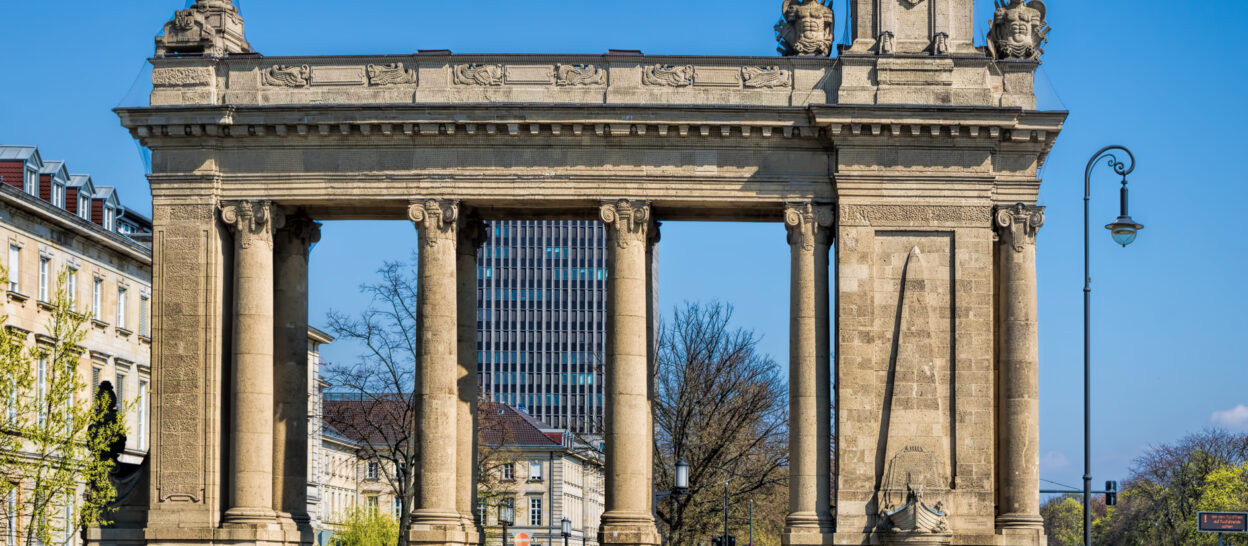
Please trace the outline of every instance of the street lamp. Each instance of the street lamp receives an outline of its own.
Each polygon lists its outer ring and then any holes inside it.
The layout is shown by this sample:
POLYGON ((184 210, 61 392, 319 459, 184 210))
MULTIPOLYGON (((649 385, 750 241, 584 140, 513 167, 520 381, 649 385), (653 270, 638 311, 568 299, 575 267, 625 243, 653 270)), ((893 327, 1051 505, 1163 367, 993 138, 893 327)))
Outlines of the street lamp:
POLYGON ((683 494, 687 492, 689 487, 689 464, 682 459, 675 465, 675 484, 674 489, 676 494, 683 494))
POLYGON ((507 546, 507 527, 514 523, 514 507, 510 498, 501 500, 499 507, 499 522, 502 528, 502 546, 507 546))
POLYGON ((1102 160, 1122 177, 1120 192, 1120 215, 1115 222, 1105 226, 1110 232, 1113 240, 1124 247, 1132 243, 1143 226, 1131 219, 1128 213, 1127 175, 1136 168, 1133 154, 1123 146, 1113 145, 1100 149, 1089 161, 1085 170, 1084 215, 1084 333, 1084 463, 1083 488, 1084 546, 1091 546, 1091 508, 1090 429, 1091 425, 1090 410, 1091 393, 1090 380, 1090 300, 1091 296, 1089 207, 1090 199, 1090 184, 1092 169, 1102 160), (1125 154, 1129 163, 1121 160, 1114 154, 1119 151, 1125 154))
POLYGON ((569 537, 571 536, 572 532, 572 524, 571 520, 565 517, 561 522, 561 534, 564 540, 564 546, 568 546, 569 537))

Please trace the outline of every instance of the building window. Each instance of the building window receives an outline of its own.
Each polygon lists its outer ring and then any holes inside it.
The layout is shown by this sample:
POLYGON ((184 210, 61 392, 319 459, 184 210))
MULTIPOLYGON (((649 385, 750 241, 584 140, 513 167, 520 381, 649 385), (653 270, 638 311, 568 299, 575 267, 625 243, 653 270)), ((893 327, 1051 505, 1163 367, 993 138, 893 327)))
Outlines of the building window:
POLYGON ((126 300, 127 290, 123 287, 118 287, 117 297, 116 320, 115 324, 119 328, 126 328, 126 300))
POLYGON ((50 301, 50 281, 49 277, 50 273, 50 258, 41 256, 40 258, 38 274, 39 274, 39 282, 38 297, 39 301, 46 302, 50 301))
POLYGON ((46 421, 46 412, 45 403, 47 395, 47 362, 44 358, 37 361, 37 390, 38 416, 38 423, 41 427, 46 421))
POLYGON ((147 444, 146 440, 148 424, 147 396, 148 384, 147 380, 140 380, 138 390, 139 402, 137 410, 138 414, 137 441, 137 445, 139 449, 146 449, 147 444))
POLYGON ((514 463, 507 463, 500 466, 501 479, 505 481, 509 481, 514 480, 514 463))
POLYGON ((115 392, 117 400, 117 405, 118 409, 123 408, 126 400, 124 390, 126 375, 122 373, 117 373, 115 377, 116 384, 115 385, 115 392))
POLYGON ((103 227, 107 230, 111 231, 115 229, 115 218, 116 210, 105 203, 104 210, 103 227))
POLYGON ((17 503, 17 493, 16 488, 9 490, 7 501, 6 541, 7 546, 17 546, 17 503))
POLYGON ((531 460, 529 463, 529 481, 542 481, 542 462, 538 460, 531 460))
POLYGON ((140 314, 139 323, 139 331, 142 336, 150 337, 149 320, 149 312, 150 298, 147 296, 141 296, 140 301, 140 306, 139 310, 140 314))
POLYGON ((76 527, 74 519, 74 506, 73 502, 67 502, 65 506, 65 518, 64 535, 62 543, 68 546, 73 546, 76 542, 74 532, 74 528, 76 527))
POLYGON ((101 368, 93 367, 92 370, 92 394, 98 389, 100 382, 101 372, 102 372, 101 368))
POLYGON ((529 497, 529 522, 530 526, 542 526, 542 497, 529 497))
POLYGON ((38 180, 39 176, 37 171, 29 168, 26 172, 26 177, 24 183, 24 191, 31 195, 38 195, 38 180))
POLYGON ((366 506, 367 514, 371 517, 376 516, 378 512, 379 500, 377 496, 369 496, 366 500, 366 506))
POLYGON ((8 269, 7 273, 9 277, 9 285, 8 290, 14 292, 20 293, 20 254, 21 248, 15 245, 11 245, 9 249, 9 256, 8 269))
POLYGON ((402 505, 402 499, 399 497, 395 497, 393 504, 393 516, 396 522, 401 519, 402 505))
POLYGON ((57 183, 53 180, 52 187, 52 204, 57 207, 61 208, 65 208, 65 204, 66 188, 64 184, 57 183))
POLYGON ((92 317, 96 320, 102 320, 101 310, 102 306, 102 286, 103 280, 97 276, 93 281, 92 294, 92 317))
POLYGON ((66 280, 66 287, 67 299, 71 306, 76 302, 77 288, 77 278, 78 270, 73 268, 67 269, 66 280))
POLYGON ((478 497, 477 509, 477 513, 478 521, 481 525, 486 525, 487 504, 484 498, 478 497))
POLYGON ((379 464, 376 462, 371 462, 371 461, 367 463, 367 478, 373 480, 378 479, 379 473, 379 464))
POLYGON ((78 199, 78 216, 90 222, 91 216, 91 205, 89 197, 82 193, 83 190, 79 190, 80 192, 78 199))

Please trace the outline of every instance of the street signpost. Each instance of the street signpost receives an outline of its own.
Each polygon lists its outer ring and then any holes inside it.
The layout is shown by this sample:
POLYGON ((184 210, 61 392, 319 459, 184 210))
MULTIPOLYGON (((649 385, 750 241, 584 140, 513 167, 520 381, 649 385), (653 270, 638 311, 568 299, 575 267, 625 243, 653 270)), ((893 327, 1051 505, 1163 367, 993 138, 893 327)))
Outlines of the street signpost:
POLYGON ((1222 538, 1224 533, 1248 533, 1248 513, 1234 512, 1198 512, 1198 532, 1213 532, 1218 533, 1218 545, 1222 546, 1222 538))

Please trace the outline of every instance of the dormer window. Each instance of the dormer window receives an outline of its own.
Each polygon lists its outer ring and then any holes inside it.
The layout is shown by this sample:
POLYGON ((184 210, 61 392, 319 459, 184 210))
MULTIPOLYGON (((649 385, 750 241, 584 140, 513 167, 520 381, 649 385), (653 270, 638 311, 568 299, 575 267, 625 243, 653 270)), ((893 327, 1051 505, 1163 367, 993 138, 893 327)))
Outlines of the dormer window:
POLYGON ((25 192, 31 195, 38 195, 38 183, 39 177, 38 170, 31 168, 27 168, 23 188, 25 192))
POLYGON ((104 229, 111 231, 115 229, 115 222, 116 210, 112 207, 106 205, 104 208, 104 212, 103 225, 104 229))
POLYGON ((77 207, 78 216, 86 220, 90 221, 91 217, 91 199, 87 196, 80 193, 78 200, 78 209, 77 207))
POLYGON ((64 209, 66 206, 66 185, 55 180, 52 181, 52 204, 57 207, 64 209))

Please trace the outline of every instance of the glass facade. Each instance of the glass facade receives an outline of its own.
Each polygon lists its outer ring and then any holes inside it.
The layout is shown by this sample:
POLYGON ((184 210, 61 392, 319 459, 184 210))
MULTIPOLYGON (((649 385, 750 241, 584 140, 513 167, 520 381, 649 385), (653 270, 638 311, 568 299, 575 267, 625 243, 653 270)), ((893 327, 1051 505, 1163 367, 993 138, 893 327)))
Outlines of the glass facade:
POLYGON ((603 361, 605 353, 606 237, 604 226, 598 221, 502 221, 489 223, 490 233, 478 256, 477 337, 479 381, 484 396, 493 401, 510 404, 551 425, 580 433, 597 434, 603 415, 603 361))

